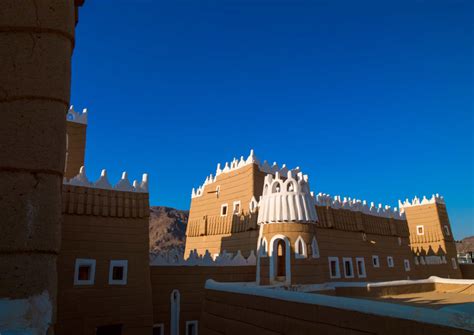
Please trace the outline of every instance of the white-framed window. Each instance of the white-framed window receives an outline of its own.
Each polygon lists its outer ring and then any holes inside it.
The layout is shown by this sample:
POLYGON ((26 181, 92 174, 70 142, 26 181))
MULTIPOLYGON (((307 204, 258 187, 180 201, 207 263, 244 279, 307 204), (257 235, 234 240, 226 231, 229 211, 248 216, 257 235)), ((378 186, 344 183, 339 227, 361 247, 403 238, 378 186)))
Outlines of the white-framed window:
POLYGON ((453 269, 457 269, 457 263, 455 258, 451 258, 452 265, 453 269))
POLYGON ((296 241, 295 244, 295 258, 306 258, 307 256, 306 244, 301 236, 299 236, 296 241))
POLYGON ((392 256, 388 256, 387 259, 387 264, 389 268, 393 268, 394 267, 394 263, 393 258, 392 256))
POLYGON ((186 335, 198 335, 198 321, 196 320, 192 320, 194 321, 186 321, 186 335))
POLYGON ((415 265, 419 265, 419 260, 417 256, 416 257, 415 255, 414 260, 415 265))
POLYGON ((358 276, 360 278, 366 278, 366 274, 365 261, 363 257, 356 257, 356 264, 358 276))
POLYGON ((153 335, 164 335, 164 324, 162 323, 158 323, 160 324, 154 324, 153 327, 153 335))
POLYGON ((372 258, 372 263, 374 268, 379 268, 380 266, 379 256, 375 255, 373 255, 372 258))
POLYGON ((353 259, 344 257, 343 260, 344 276, 347 278, 354 278, 354 273, 352 260, 353 259))
POLYGON ((450 236, 451 235, 450 232, 449 227, 446 225, 444 225, 444 229, 446 236, 450 236))
POLYGON ((316 238, 317 237, 313 237, 312 243, 311 244, 312 254, 312 258, 318 258, 320 257, 319 248, 316 238))
POLYGON ((417 235, 424 235, 424 226, 422 225, 417 225, 416 228, 417 235))
POLYGON ((329 267, 330 278, 340 278, 341 276, 340 272, 339 261, 338 257, 328 257, 328 261, 329 267))
POLYGON ((410 263, 408 259, 405 259, 404 261, 404 265, 405 271, 408 271, 406 272, 410 271, 410 263))
POLYGON ((260 256, 263 257, 267 257, 268 255, 268 243, 266 239, 267 238, 262 238, 260 248, 260 256))
POLYGON ((95 280, 95 276, 96 260, 94 259, 76 259, 75 264, 74 285, 93 285, 95 280))
POLYGON ((252 199, 249 203, 249 209, 251 213, 254 213, 256 211, 258 203, 257 202, 254 197, 253 199, 252 197, 252 199))
POLYGON ((126 285, 127 283, 128 271, 128 260, 112 260, 110 261, 109 270, 109 284, 112 285, 126 285))
POLYGON ((221 216, 227 216, 228 210, 228 204, 226 203, 224 204, 222 204, 221 207, 221 216))
POLYGON ((239 214, 241 210, 241 201, 234 201, 233 204, 233 214, 239 214))
POLYGON ((216 185, 215 194, 216 192, 216 197, 219 198, 220 190, 220 185, 218 185, 217 187, 216 185))

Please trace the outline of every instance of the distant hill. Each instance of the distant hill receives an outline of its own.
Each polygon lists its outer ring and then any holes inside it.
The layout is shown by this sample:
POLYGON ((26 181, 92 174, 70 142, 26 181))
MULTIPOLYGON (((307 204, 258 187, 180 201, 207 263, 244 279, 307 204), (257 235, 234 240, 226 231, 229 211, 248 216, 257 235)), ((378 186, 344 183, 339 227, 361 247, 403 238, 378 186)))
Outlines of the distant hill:
POLYGON ((458 252, 474 252, 474 236, 469 236, 471 237, 467 237, 460 241, 457 241, 456 243, 456 247, 458 252))
POLYGON ((156 252, 177 249, 182 253, 184 252, 186 227, 189 215, 189 210, 178 210, 173 208, 158 206, 153 206, 150 208, 149 231, 149 245, 150 251, 156 252))

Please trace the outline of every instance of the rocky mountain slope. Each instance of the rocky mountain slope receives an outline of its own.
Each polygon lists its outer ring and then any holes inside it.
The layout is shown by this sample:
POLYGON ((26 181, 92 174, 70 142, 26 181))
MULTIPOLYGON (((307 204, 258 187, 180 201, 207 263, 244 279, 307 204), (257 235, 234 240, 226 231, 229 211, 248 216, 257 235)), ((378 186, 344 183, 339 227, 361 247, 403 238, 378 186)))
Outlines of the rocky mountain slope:
POLYGON ((189 212, 188 210, 179 210, 167 207, 157 206, 153 206, 150 208, 149 231, 149 247, 151 252, 167 251, 173 249, 177 249, 180 253, 184 253, 186 225, 188 220, 189 212))
POLYGON ((456 247, 458 252, 474 252, 474 236, 469 236, 471 237, 467 237, 460 241, 457 241, 456 243, 456 247))

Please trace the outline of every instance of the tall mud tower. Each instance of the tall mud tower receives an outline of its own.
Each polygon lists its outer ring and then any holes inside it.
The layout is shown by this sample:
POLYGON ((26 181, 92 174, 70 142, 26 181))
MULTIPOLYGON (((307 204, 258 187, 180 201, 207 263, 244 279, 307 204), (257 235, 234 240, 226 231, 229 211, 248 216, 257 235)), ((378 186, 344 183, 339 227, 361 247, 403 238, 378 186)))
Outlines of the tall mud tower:
POLYGON ((60 245, 61 211, 61 191, 65 160, 66 118, 70 98, 71 58, 74 46, 74 32, 77 19, 77 8, 84 1, 64 0, 0 0, 0 7, 0 218, 0 298, 25 299, 40 295, 47 298, 53 309, 49 324, 54 323, 57 286, 56 260, 60 245))

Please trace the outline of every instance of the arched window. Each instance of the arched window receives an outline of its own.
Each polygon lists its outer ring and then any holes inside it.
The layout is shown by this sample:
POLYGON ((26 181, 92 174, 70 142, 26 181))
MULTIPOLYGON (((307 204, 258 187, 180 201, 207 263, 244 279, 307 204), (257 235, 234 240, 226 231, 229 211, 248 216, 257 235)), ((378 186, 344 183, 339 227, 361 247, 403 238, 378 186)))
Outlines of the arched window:
POLYGON ((311 244, 312 254, 312 258, 318 258, 320 257, 319 248, 316 238, 317 237, 313 237, 312 243, 311 244))
POLYGON ((268 253, 268 244, 266 238, 264 238, 261 240, 260 249, 260 256, 263 257, 267 257, 268 253))
POLYGON ((279 193, 281 190, 280 183, 277 182, 273 184, 272 189, 272 193, 279 193))
POLYGON ((293 182, 289 182, 287 185, 287 192, 294 192, 295 190, 295 188, 293 182))
POLYGON ((171 292, 170 300, 171 304, 171 308, 170 329, 170 334, 173 335, 178 335, 179 333, 179 327, 180 305, 180 294, 179 290, 175 289, 171 292))
POLYGON ((307 258, 306 245, 302 237, 300 236, 299 236, 295 243, 295 258, 307 258))

